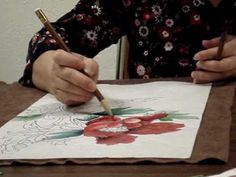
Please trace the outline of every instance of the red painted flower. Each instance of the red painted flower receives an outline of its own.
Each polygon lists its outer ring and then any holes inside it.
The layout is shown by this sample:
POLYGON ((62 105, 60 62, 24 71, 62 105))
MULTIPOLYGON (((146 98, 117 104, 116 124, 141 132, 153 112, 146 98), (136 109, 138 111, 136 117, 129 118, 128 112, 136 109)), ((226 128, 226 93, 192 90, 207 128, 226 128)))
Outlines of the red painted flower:
POLYGON ((152 121, 166 117, 168 115, 165 113, 159 113, 154 115, 130 117, 124 119, 114 116, 103 116, 90 121, 85 125, 87 125, 84 130, 84 135, 94 137, 96 138, 97 144, 101 144, 112 145, 122 143, 130 143, 134 142, 137 137, 135 134, 137 135, 158 134, 176 131, 184 127, 184 124, 173 123, 167 122, 161 122, 157 123, 152 121))
POLYGON ((144 125, 143 126, 136 129, 130 130, 129 133, 134 134, 144 135, 145 134, 160 134, 164 133, 177 131, 178 129, 184 127, 184 125, 182 124, 162 122, 160 123, 155 123, 144 125))

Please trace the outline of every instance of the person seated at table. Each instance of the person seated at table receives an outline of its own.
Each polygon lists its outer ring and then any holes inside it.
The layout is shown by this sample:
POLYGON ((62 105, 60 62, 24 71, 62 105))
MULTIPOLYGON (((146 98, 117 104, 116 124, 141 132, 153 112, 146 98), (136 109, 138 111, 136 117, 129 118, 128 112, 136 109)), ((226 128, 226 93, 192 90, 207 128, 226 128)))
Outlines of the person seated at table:
POLYGON ((206 83, 236 77, 236 0, 230 0, 121 0, 80 0, 75 8, 52 24, 68 46, 74 52, 68 53, 60 49, 56 42, 52 37, 50 33, 43 28, 31 39, 28 50, 27 63, 23 75, 19 81, 23 86, 33 86, 53 94, 62 102, 69 105, 82 103, 91 99, 96 88, 96 83, 98 76, 98 64, 92 58, 101 51, 112 44, 116 44, 122 36, 127 35, 130 46, 129 53, 128 68, 129 78, 139 78, 178 77, 191 76, 194 83, 206 83), (227 30, 228 35, 223 51, 221 60, 215 60, 219 43, 219 37, 222 32, 227 30), (86 72, 88 76, 82 73, 82 70, 86 72))

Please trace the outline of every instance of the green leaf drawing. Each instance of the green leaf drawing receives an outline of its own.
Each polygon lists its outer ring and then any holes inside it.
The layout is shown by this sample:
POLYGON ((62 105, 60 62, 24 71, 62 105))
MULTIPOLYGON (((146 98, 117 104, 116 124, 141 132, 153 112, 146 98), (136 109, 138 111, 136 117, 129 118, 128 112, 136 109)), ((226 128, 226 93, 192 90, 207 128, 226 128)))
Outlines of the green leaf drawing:
POLYGON ((23 121, 21 120, 27 121, 32 120, 38 118, 38 117, 43 115, 44 114, 37 109, 33 108, 34 109, 27 109, 23 112, 17 115, 16 120, 18 120, 23 121))
POLYGON ((78 118, 77 119, 81 121, 89 121, 98 117, 99 117, 99 115, 89 114, 88 115, 84 115, 82 119, 78 118))
MULTIPOLYGON (((114 116, 124 117, 131 116, 135 114, 142 114, 151 115, 155 114, 154 110, 153 110, 149 108, 136 108, 125 107, 121 108, 113 108, 112 111, 114 116)), ((160 111, 162 112, 166 112, 167 116, 159 119, 161 121, 173 121, 177 119, 184 119, 182 120, 189 119, 197 119, 199 118, 195 116, 191 116, 187 113, 178 113, 178 111, 169 111, 171 112, 165 111, 160 111)), ((88 121, 92 120, 101 116, 105 116, 108 114, 104 111, 102 112, 97 112, 92 114, 84 115, 85 116, 81 119, 78 120, 84 121, 88 121)))
MULTIPOLYGON (((123 108, 113 108, 112 111, 113 115, 120 115, 118 116, 127 115, 138 114, 142 113, 146 113, 154 110, 150 109, 151 108, 135 108, 125 107, 123 108)), ((107 113, 103 111, 104 112, 99 112, 93 114, 97 115, 107 115, 107 113)))
POLYGON ((187 119, 197 119, 199 118, 195 116, 191 116, 187 113, 177 113, 177 111, 175 112, 168 112, 166 117, 159 119, 162 121, 172 121, 176 119, 180 119, 184 120, 187 119))
POLYGON ((83 134, 83 130, 79 129, 81 130, 74 130, 61 132, 53 133, 47 138, 44 140, 51 140, 60 139, 69 138, 73 137, 80 136, 83 134))
POLYGON ((39 118, 42 114, 33 114, 29 115, 31 114, 28 115, 24 114, 26 115, 18 115, 16 118, 16 120, 21 120, 19 121, 25 120, 23 121, 28 121, 39 118))
MULTIPOLYGON (((121 116, 119 117, 126 116, 136 114, 142 114, 147 113, 151 111, 155 111, 149 108, 136 108, 124 107, 122 108, 113 108, 112 111, 113 115, 116 116, 121 116)), ((78 120, 85 121, 89 121, 93 119, 98 118, 98 117, 107 115, 108 114, 104 111, 100 112, 98 112, 88 115, 86 115, 82 118, 84 119, 80 119, 78 120)))

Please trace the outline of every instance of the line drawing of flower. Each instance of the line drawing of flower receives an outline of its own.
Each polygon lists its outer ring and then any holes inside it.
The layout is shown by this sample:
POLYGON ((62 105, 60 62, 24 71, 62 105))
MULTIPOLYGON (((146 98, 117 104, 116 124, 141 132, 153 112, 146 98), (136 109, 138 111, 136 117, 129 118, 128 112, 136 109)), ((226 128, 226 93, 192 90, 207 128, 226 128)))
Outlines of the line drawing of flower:
POLYGON ((66 146, 72 140, 82 136, 85 138, 95 138, 96 144, 111 145, 132 143, 141 136, 150 135, 158 135, 182 130, 186 126, 182 123, 176 123, 172 121, 176 120, 193 119, 198 119, 198 117, 192 116, 187 113, 180 113, 177 111, 162 111, 158 112, 149 108, 140 108, 122 107, 112 108, 113 116, 108 116, 105 111, 89 114, 85 114, 81 117, 77 117, 73 111, 64 115, 59 116, 59 111, 67 108, 63 106, 57 107, 55 106, 53 110, 49 110, 44 106, 37 111, 36 109, 32 109, 16 118, 15 121, 21 121, 25 122, 22 131, 13 132, 9 131, 4 137, 0 138, 0 154, 5 154, 17 152, 29 147, 30 145, 44 142, 56 146, 66 146), (49 112, 47 116, 42 116, 45 112, 49 112), (44 123, 46 119, 47 124, 44 123))

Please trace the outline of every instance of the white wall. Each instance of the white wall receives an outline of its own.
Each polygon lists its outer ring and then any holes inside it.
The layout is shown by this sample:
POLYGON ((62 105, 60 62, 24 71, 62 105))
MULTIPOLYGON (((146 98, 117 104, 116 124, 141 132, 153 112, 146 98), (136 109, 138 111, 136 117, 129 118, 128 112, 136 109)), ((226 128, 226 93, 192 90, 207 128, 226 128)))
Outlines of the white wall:
MULTIPOLYGON (((18 80, 22 74, 25 63, 25 60, 27 51, 28 43, 33 34, 39 30, 42 26, 41 22, 38 19, 34 13, 34 10, 39 7, 43 9, 46 14, 51 21, 54 21, 62 15, 72 9, 78 0, 15 0, 0 0, 0 80, 10 83, 18 80)), ((115 78, 117 47, 118 46, 114 45, 102 52, 96 57, 101 69, 100 73, 100 79, 113 79, 115 78)))

